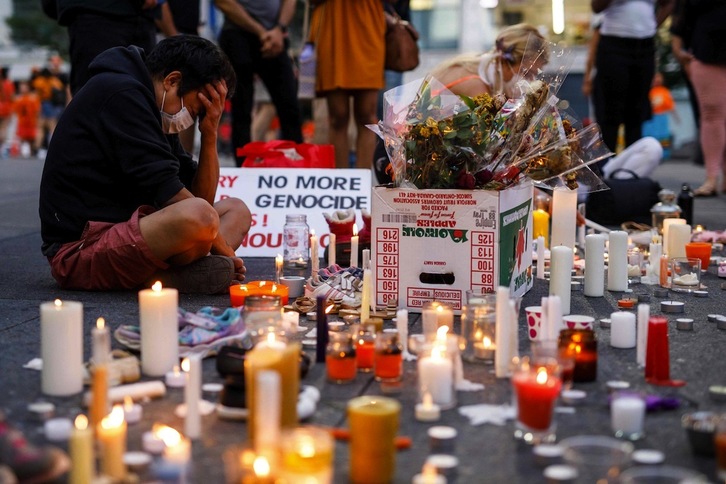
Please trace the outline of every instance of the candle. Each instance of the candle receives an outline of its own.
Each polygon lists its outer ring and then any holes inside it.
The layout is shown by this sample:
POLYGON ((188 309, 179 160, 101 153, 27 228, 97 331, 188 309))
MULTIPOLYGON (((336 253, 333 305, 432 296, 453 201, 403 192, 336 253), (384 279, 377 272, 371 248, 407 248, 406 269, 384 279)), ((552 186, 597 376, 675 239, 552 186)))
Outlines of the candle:
POLYGON ((648 334, 646 352, 645 377, 647 382, 654 384, 667 384, 670 380, 669 351, 668 334, 668 321, 665 317, 659 316, 651 316, 648 323, 648 334))
POLYGON ((185 476, 191 457, 191 440, 183 437, 178 431, 166 426, 163 433, 160 434, 165 446, 163 452, 163 458, 160 465, 157 468, 157 477, 165 481, 174 480, 181 483, 186 482, 185 476))
POLYGON ((404 357, 406 357, 408 353, 408 310, 404 309, 398 309, 396 319, 396 325, 400 338, 403 350, 404 357))
POLYGON ((511 333, 509 326, 511 319, 509 315, 509 290, 507 287, 499 286, 496 292, 496 299, 495 340, 498 346, 498 350, 495 354, 495 374, 497 378, 505 378, 509 376, 510 372, 509 366, 513 356, 510 351, 511 347, 509 340, 511 333))
POLYGON ((632 348, 636 346, 636 316, 632 313, 619 311, 611 313, 611 346, 618 348, 632 348))
POLYGON ((53 418, 44 422, 43 428, 46 438, 51 441, 67 441, 71 436, 73 428, 73 422, 67 418, 53 418))
POLYGON ((533 213, 533 230, 532 237, 536 239, 542 236, 543 242, 543 249, 550 244, 548 244, 549 238, 549 230, 550 216, 548 212, 542 209, 536 209, 533 213))
POLYGON ((281 401, 281 423, 282 429, 297 426, 297 404, 299 389, 300 372, 299 368, 300 348, 299 343, 288 343, 280 347, 273 345, 259 344, 246 353, 245 364, 246 399, 249 416, 248 421, 249 438, 254 444, 256 426, 255 421, 257 413, 257 382, 256 375, 258 371, 269 370, 275 371, 280 375, 281 401))
POLYGON ((545 267, 545 238, 540 235, 537 239, 536 247, 537 259, 537 267, 536 265, 537 277, 539 279, 544 279, 545 267))
POLYGON ((266 296, 279 297, 281 305, 288 305, 289 295, 289 287, 283 284, 278 284, 273 281, 253 281, 248 283, 230 286, 230 296, 231 306, 236 307, 244 306, 246 297, 251 296, 266 296))
POLYGON ((311 274, 313 278, 318 274, 319 268, 318 242, 317 234, 316 236, 314 229, 310 229, 310 237, 311 259, 311 274))
POLYGON ((547 332, 547 339, 556 340, 564 324, 561 306, 561 302, 559 296, 551 296, 546 298, 546 302, 542 300, 543 315, 542 324, 546 324, 547 332))
POLYGON ((516 393, 517 405, 517 422, 532 430, 539 431, 545 431, 550 428, 552 421, 554 406, 562 385, 560 378, 549 371, 545 366, 537 367, 528 364, 522 368, 516 371, 511 380, 516 393))
POLYGON ((661 311, 665 313, 683 313, 685 304, 679 301, 661 301, 661 311))
POLYGON ((604 297, 604 292, 605 268, 604 262, 605 236, 601 234, 590 234, 585 237, 585 272, 584 295, 590 297, 604 297))
POLYGON ((370 317, 370 307, 372 299, 371 296, 372 274, 370 268, 364 268, 363 275, 362 295, 361 300, 360 319, 361 323, 365 324, 370 317))
POLYGON ((394 441, 399 425, 400 403, 394 399, 377 396, 366 395, 355 398, 348 402, 348 417, 350 429, 350 481, 358 483, 381 483, 393 481, 395 469, 396 451, 394 441))
POLYGON ((92 346, 93 360, 94 364, 92 370, 92 401, 89 412, 91 428, 95 429, 100 421, 108 414, 108 369, 107 365, 111 357, 110 348, 110 334, 106 327, 104 318, 98 318, 96 327, 92 331, 92 346))
POLYGON ((375 333, 369 324, 360 329, 354 341, 355 347, 355 357, 357 370, 363 372, 371 372, 374 366, 375 348, 375 333))
POLYGON ((201 417, 199 409, 199 405, 201 397, 201 358, 197 355, 193 354, 182 361, 182 368, 186 374, 186 382, 184 394, 185 399, 186 411, 184 426, 184 432, 187 437, 191 439, 198 439, 201 435, 201 417))
POLYGON ((178 352, 179 341, 178 334, 178 290, 171 288, 162 288, 161 283, 157 281, 151 288, 139 291, 141 343, 141 362, 142 372, 149 376, 162 376, 177 364, 179 359, 178 352))
POLYGON ((69 452, 71 460, 71 468, 69 476, 69 484, 87 484, 92 482, 95 476, 95 464, 93 434, 93 429, 88 427, 88 420, 86 416, 81 414, 76 417, 74 427, 69 442, 69 452))
POLYGON ((436 340, 428 351, 424 351, 419 358, 417 364, 420 394, 430 393, 433 402, 443 408, 449 408, 455 404, 454 383, 454 368, 452 360, 447 352, 445 339, 443 343, 436 340))
POLYGON ((143 410, 141 405, 134 403, 132 398, 127 395, 124 399, 123 410, 124 408, 124 418, 126 422, 130 424, 137 423, 141 420, 143 414, 143 410))
POLYGON ((100 446, 100 461, 101 473, 110 477, 115 480, 121 480, 125 478, 126 474, 126 468, 123 460, 123 456, 126 450, 126 441, 127 425, 124 419, 124 413, 121 405, 116 405, 108 416, 104 417, 100 423, 97 430, 97 434, 100 446))
POLYGON ((608 291, 624 291, 628 288, 627 261, 628 237, 626 232, 622 231, 612 231, 609 233, 608 256, 607 287, 608 291))
POLYGON ((663 221, 663 248, 665 252, 669 257, 674 257, 669 253, 670 247, 670 228, 675 225, 682 225, 686 224, 686 220, 682 218, 668 218, 663 221))
POLYGON ((484 336, 482 340, 474 343, 474 353, 475 357, 480 359, 489 361, 493 360, 495 355, 496 345, 492 342, 490 337, 484 336))
POLYGON ((281 381, 279 373, 273 370, 261 370, 256 373, 256 415, 254 420, 255 428, 255 449, 258 454, 271 458, 277 450, 280 438, 281 392, 281 381))
MULTIPOLYGON (((665 254, 661 256, 659 266, 659 285, 662 287, 669 287, 669 257, 665 254)), ((656 297, 658 295, 656 291, 653 292, 656 293, 656 297)), ((663 295, 659 297, 664 297, 663 295)), ((667 296, 667 289, 666 294, 667 296)))
POLYGON ((559 296, 561 304, 561 310, 564 315, 570 314, 571 298, 571 273, 574 262, 574 256, 572 247, 560 246, 556 246, 551 249, 551 260, 550 277, 549 294, 559 296))
POLYGON ((639 304, 637 310, 637 336, 636 359, 638 366, 645 366, 648 322, 650 315, 650 306, 647 304, 639 304))
POLYGON ((322 428, 307 426, 290 430, 283 433, 281 441, 281 459, 282 463, 281 478, 286 484, 329 484, 333 482, 333 462, 335 445, 331 433, 327 430, 322 428))
POLYGON ((447 480, 445 476, 438 474, 435 466, 429 463, 425 463, 420 474, 415 474, 412 480, 412 484, 446 484, 447 480))
POLYGON ((325 296, 319 295, 316 299, 316 362, 321 363, 326 361, 326 350, 329 338, 329 329, 327 319, 327 314, 325 308, 326 300, 325 296))
POLYGON ((277 254, 276 259, 275 257, 276 279, 276 283, 280 284, 282 276, 283 276, 283 257, 281 254, 277 254))
MULTIPOLYGON (((574 367, 572 377, 572 381, 577 382, 586 382, 595 381, 597 376, 597 364, 598 360, 597 349, 597 342, 595 334, 592 329, 567 329, 560 332, 558 346, 560 353, 564 356, 569 357, 574 359, 574 367)), ((564 380, 566 380, 564 368, 561 377, 564 380)))
POLYGON ((649 264, 653 273, 656 278, 660 278, 660 261, 662 254, 662 244, 657 242, 651 242, 649 246, 649 264))
POLYGON ((351 248, 350 263, 350 267, 358 267, 358 245, 359 241, 358 230, 357 224, 353 224, 353 235, 351 238, 351 248))
POLYGON ((612 428, 616 437, 623 438, 630 440, 638 440, 643 434, 644 421, 646 408, 645 401, 640 395, 632 393, 620 392, 612 396, 611 407, 611 418, 612 428))
POLYGON ((434 403, 430 392, 424 392, 421 403, 416 404, 415 409, 415 417, 418 421, 427 422, 436 421, 440 419, 440 407, 434 403))
POLYGON ((553 191, 552 206, 552 231, 549 243, 550 247, 565 246, 571 248, 575 248, 577 206, 577 190, 570 190, 566 188, 555 188, 553 191))
POLYGON ((328 239, 328 265, 336 265, 336 234, 331 232, 328 239))
POLYGON ((174 365, 172 371, 166 373, 165 378, 165 382, 166 386, 174 388, 183 388, 186 384, 186 375, 181 372, 178 365, 174 365))
POLYGON ((357 352, 354 346, 355 344, 351 335, 347 330, 342 330, 331 333, 326 356, 326 372, 328 380, 335 383, 349 383, 355 379, 357 371, 357 352))
MULTIPOLYGON (((166 393, 166 388, 163 382, 156 380, 123 385, 110 388, 108 394, 108 399, 110 403, 116 403, 123 402, 126 396, 130 396, 133 400, 150 399, 164 396, 166 393)), ((91 394, 87 392, 84 396, 84 403, 90 406, 91 398, 91 394)))
POLYGON ((691 241, 691 226, 687 224, 676 224, 670 226, 667 253, 669 258, 677 258, 686 257, 686 252, 685 245, 691 241))
POLYGON ((83 307, 80 302, 72 301, 62 301, 57 299, 53 302, 43 302, 40 307, 41 339, 41 356, 43 363, 41 374, 41 389, 44 394, 55 396, 67 396, 81 392, 83 388, 83 307))

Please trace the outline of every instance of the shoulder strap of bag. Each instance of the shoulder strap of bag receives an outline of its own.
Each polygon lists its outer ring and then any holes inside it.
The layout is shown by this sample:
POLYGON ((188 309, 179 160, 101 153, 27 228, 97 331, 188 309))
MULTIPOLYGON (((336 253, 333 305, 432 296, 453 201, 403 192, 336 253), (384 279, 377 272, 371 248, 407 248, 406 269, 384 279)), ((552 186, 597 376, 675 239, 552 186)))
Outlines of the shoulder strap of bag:
POLYGON ((632 179, 640 179, 640 177, 636 173, 631 170, 623 168, 620 168, 615 170, 610 174, 609 178, 612 179, 616 173, 626 173, 630 175, 632 179))

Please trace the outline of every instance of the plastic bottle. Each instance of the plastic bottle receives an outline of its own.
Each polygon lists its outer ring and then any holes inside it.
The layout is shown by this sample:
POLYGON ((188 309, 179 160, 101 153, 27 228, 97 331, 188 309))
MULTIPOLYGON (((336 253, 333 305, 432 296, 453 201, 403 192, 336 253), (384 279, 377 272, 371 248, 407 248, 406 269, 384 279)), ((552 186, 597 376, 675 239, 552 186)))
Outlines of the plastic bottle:
POLYGON ((285 266, 291 268, 307 268, 310 259, 309 230, 305 214, 293 214, 286 216, 286 222, 283 229, 283 246, 284 252, 283 257, 285 266))
POLYGON ((677 200, 677 204, 681 209, 682 213, 681 217, 685 219, 687 224, 692 225, 693 223, 693 204, 694 196, 692 191, 689 185, 684 183, 678 196, 677 200))

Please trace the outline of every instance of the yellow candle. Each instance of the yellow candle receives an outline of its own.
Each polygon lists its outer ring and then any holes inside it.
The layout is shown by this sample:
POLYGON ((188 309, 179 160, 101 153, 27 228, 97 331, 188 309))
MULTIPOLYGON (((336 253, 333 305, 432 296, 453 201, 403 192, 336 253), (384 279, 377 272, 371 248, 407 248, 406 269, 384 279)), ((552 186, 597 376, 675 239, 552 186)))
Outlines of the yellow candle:
POLYGON ((549 231, 550 217, 549 213, 542 209, 538 209, 533 212, 533 233, 532 235, 533 239, 537 239, 537 237, 542 236, 544 239, 545 247, 549 246, 549 231))
POLYGON ((330 432, 322 428, 307 426, 289 430, 283 433, 281 441, 282 476, 286 483, 293 484, 326 484, 332 482, 333 470, 334 442, 330 432))
POLYGON ((105 364, 96 366, 93 371, 91 394, 91 404, 89 410, 89 415, 92 428, 96 428, 103 418, 108 415, 108 369, 105 364))
POLYGON ((394 399, 377 396, 366 395, 352 399, 348 403, 348 415, 350 430, 350 480, 355 483, 375 484, 392 482, 394 477, 396 452, 394 440, 398 431, 400 408, 400 403, 394 399))
POLYGON ((75 422, 75 427, 71 435, 69 442, 69 451, 72 464, 69 476, 69 484, 86 484, 92 482, 95 474, 94 469, 93 429, 88 427, 88 420, 86 416, 81 414, 76 417, 75 422))
POLYGON ((364 323, 368 321, 370 316, 371 294, 371 284, 372 274, 370 269, 364 269, 363 274, 363 281, 361 302, 360 317, 360 321, 364 323))
POLYGON ((278 254, 275 259, 276 273, 276 281, 279 285, 281 278, 283 274, 283 256, 280 254, 278 254))
POLYGON ((245 362, 246 400, 248 411, 248 417, 247 426, 250 440, 254 445, 254 435, 257 397, 256 392, 256 374, 261 370, 272 370, 280 373, 281 399, 281 408, 280 417, 282 429, 291 428, 297 426, 297 404, 299 389, 299 365, 300 347, 299 343, 292 343, 282 345, 260 344, 246 354, 245 362))
POLYGON ((101 472, 115 480, 120 480, 126 477, 126 468, 123 461, 123 457, 126 451, 126 445, 127 425, 124 419, 124 412, 121 405, 115 405, 111 413, 107 416, 103 418, 98 427, 98 439, 100 444, 101 454, 101 472))
POLYGON ((353 235, 351 238, 351 246, 350 263, 349 267, 358 267, 358 246, 359 242, 358 229, 356 223, 353 226, 353 235))

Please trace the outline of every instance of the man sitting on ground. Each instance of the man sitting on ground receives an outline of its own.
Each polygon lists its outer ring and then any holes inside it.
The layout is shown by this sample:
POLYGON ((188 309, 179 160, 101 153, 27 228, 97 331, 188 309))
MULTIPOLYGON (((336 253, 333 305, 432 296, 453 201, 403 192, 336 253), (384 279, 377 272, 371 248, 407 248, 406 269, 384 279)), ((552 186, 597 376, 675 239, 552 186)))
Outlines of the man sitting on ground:
POLYGON ((64 289, 97 290, 135 289, 158 280, 183 292, 212 294, 226 291, 230 284, 244 280, 245 266, 235 253, 251 224, 250 210, 240 199, 228 198, 214 203, 219 174, 219 161, 216 147, 218 126, 226 98, 233 94, 236 81, 234 71, 224 53, 209 40, 193 36, 177 36, 164 39, 148 54, 138 47, 115 47, 100 54, 89 66, 92 76, 67 107, 54 133, 45 163, 40 190, 40 210, 43 255, 47 255, 53 276, 64 289), (202 143, 198 164, 181 147, 177 133, 193 124, 198 117, 202 143))

